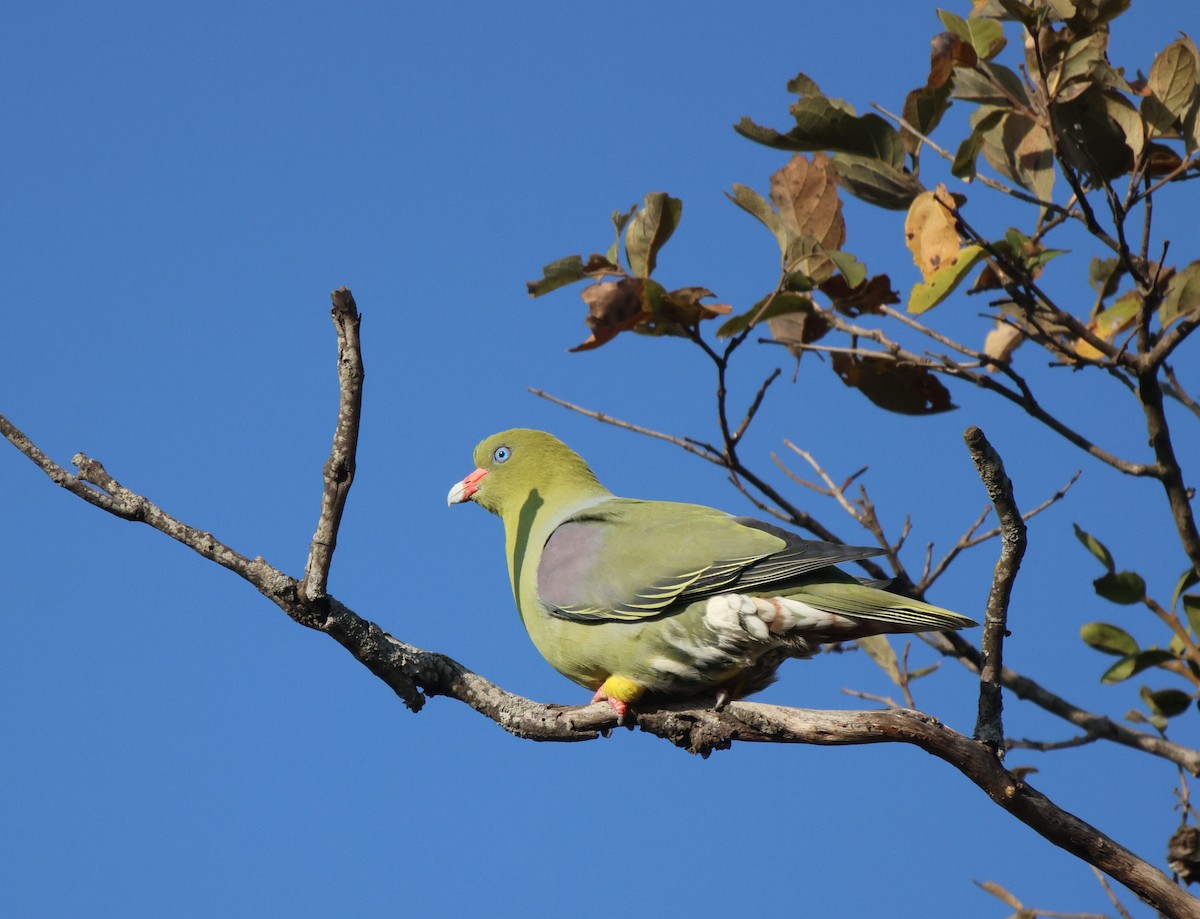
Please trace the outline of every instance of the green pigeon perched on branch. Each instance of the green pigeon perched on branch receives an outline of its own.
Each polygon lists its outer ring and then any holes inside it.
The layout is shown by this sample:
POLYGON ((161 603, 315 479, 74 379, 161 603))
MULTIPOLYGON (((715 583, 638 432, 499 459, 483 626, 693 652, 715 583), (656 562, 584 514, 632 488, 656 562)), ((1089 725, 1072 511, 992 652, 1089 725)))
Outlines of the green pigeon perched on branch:
POLYGON ((477 469, 449 490, 449 505, 471 500, 503 519, 510 577, 518 611, 534 644, 556 670, 595 693, 593 701, 608 700, 619 716, 643 696, 674 700, 714 692, 718 707, 770 685, 783 659, 814 655, 820 644, 885 633, 951 630, 977 625, 965 616, 863 584, 833 565, 881 554, 883 550, 803 539, 771 524, 697 505, 618 498, 602 486, 582 458, 553 436, 537 430, 514 429, 488 437, 473 451, 477 469))

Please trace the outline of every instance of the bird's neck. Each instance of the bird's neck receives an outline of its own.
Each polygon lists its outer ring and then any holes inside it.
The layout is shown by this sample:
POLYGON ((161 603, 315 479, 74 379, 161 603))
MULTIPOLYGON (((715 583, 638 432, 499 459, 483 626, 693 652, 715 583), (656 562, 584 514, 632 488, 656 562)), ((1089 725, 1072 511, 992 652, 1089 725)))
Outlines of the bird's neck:
POLYGON ((553 532, 561 523, 579 512, 611 499, 613 495, 597 482, 591 487, 573 490, 570 494, 557 493, 552 489, 533 489, 521 506, 502 515, 505 530, 506 548, 511 582, 518 608, 524 610, 523 593, 533 589, 537 563, 543 547, 553 532))

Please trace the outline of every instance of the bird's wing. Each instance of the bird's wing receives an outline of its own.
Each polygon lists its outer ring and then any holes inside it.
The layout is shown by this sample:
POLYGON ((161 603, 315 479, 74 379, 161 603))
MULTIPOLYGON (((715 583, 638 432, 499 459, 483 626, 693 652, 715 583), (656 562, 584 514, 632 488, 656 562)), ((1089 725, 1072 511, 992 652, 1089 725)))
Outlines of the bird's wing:
MULTIPOLYGON (((689 602, 726 591, 752 591, 756 593, 787 589, 817 570, 842 562, 878 555, 881 550, 802 539, 768 523, 732 516, 703 506, 613 498, 568 518, 553 531, 542 551, 537 572, 539 597, 552 615, 578 621, 638 620, 662 615, 672 604, 689 602)), ((840 572, 830 571, 832 579, 853 580, 840 572)))

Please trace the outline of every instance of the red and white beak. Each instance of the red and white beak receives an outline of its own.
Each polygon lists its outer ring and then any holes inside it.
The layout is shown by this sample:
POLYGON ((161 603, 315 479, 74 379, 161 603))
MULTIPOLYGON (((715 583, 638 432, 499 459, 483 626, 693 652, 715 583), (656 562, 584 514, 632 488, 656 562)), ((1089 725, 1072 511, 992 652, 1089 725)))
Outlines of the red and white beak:
POLYGON ((448 505, 462 503, 470 499, 478 489, 478 484, 488 473, 486 469, 478 468, 463 480, 452 487, 447 498, 448 505))

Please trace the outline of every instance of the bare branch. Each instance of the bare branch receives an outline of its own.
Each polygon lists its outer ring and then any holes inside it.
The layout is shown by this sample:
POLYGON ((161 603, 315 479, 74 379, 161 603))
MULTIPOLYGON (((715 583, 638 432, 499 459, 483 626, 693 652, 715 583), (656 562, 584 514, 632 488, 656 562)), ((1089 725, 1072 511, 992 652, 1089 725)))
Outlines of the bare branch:
MULTIPOLYGON (((927 571, 918 585, 919 590, 926 591, 945 571, 953 560, 963 551, 981 544, 1001 534, 1001 527, 995 527, 979 535, 974 535, 992 508, 988 506, 939 562, 932 571, 927 571)), ((1062 499, 1081 476, 1082 470, 1075 472, 1066 484, 1052 495, 1034 508, 1022 514, 1022 519, 1027 522, 1031 519, 1062 499)))
POLYGON ((1146 356, 1149 363, 1156 367, 1169 358, 1172 352, 1190 336, 1200 324, 1200 308, 1193 310, 1173 325, 1162 337, 1150 352, 1146 356))
POLYGON ((1158 476, 1167 497, 1170 510, 1182 546, 1197 573, 1200 573, 1200 536, 1191 505, 1191 496, 1183 478, 1182 471, 1176 456, 1168 420, 1166 416, 1157 364, 1148 362, 1138 374, 1138 397, 1143 409, 1149 442, 1157 460, 1158 476))
POLYGON ((725 465, 720 453, 715 447, 691 439, 668 434, 633 424, 598 411, 587 409, 535 388, 528 388, 530 393, 562 407, 603 423, 649 437, 669 442, 694 455, 720 466, 725 465))
POLYGON ((1003 750, 1002 701, 1000 675, 1003 668, 1003 642, 1007 628, 1007 615, 1012 588, 1026 548, 1026 526, 1016 505, 1011 481, 1006 473, 1001 459, 979 428, 972 426, 965 431, 964 438, 981 479, 995 507, 1002 530, 1002 547, 987 605, 981 646, 980 691, 978 715, 974 737, 999 751, 1003 750))
POLYGON ((870 712, 835 712, 785 708, 759 703, 734 702, 722 712, 671 707, 639 716, 639 726, 689 749, 704 750, 722 748, 734 740, 839 745, 897 741, 911 743, 954 766, 988 794, 993 801, 1052 842, 1078 856, 1122 882, 1153 907, 1174 916, 1200 916, 1200 903, 1159 871, 1089 825, 1067 813, 1004 768, 987 747, 954 732, 926 714, 905 709, 870 712))
MULTIPOLYGON (((784 444, 791 450, 807 462, 820 478, 824 484, 824 489, 815 489, 829 496, 834 498, 847 514, 862 525, 863 521, 860 511, 852 505, 845 495, 844 487, 836 484, 810 452, 804 450, 785 438, 784 444)), ((799 481, 782 462, 776 459, 777 465, 795 481, 799 481)), ((847 484, 864 471, 865 467, 847 480, 847 484)))
POLYGON ((768 388, 781 374, 780 368, 776 368, 764 381, 758 390, 742 421, 732 435, 733 443, 739 442, 760 408, 768 388))
POLYGON ((1167 381, 1163 386, 1164 395, 1174 399, 1187 409, 1198 418, 1200 418, 1200 404, 1184 390, 1171 366, 1164 363, 1163 368, 1167 381))
MULTIPOLYGON (((1133 730, 1108 718, 1080 708, 1047 689, 1035 681, 1005 667, 1000 674, 1001 685, 1019 698, 1030 702, 1095 736, 1157 756, 1174 763, 1191 775, 1200 777, 1200 751, 1177 744, 1162 737, 1133 730)), ((955 659, 970 671, 979 673, 982 662, 981 654, 971 643, 956 633, 922 633, 919 637, 944 655, 955 659)))
POLYGON ((323 469, 324 487, 318 524, 311 544, 304 577, 300 589, 308 601, 319 602, 325 598, 330 567, 342 516, 355 473, 364 373, 359 337, 360 316, 351 292, 344 287, 332 292, 332 318, 337 332, 340 397, 338 415, 330 455, 323 469))
MULTIPOLYGON (((5 435, 53 481, 117 517, 146 524, 240 575, 300 624, 327 633, 384 682, 415 712, 431 697, 441 695, 460 700, 515 735, 537 740, 569 742, 594 739, 616 726, 616 713, 605 703, 576 707, 545 705, 513 695, 447 657, 404 644, 329 595, 311 596, 298 581, 258 558, 249 559, 209 534, 181 522, 141 495, 122 486, 98 461, 77 454, 78 476, 72 476, 47 458, 7 419, 0 419, 5 435)), ((736 702, 718 712, 684 702, 637 714, 638 727, 701 756, 731 746, 735 741, 834 745, 894 742, 911 743, 955 767, 1001 806, 1044 837, 1115 877, 1154 907, 1175 916, 1200 916, 1200 904, 1157 870, 1094 828, 1063 810, 1001 765, 993 750, 942 725, 929 715, 906 709, 877 712, 827 712, 736 702)), ((335 467, 351 459, 358 396, 351 392, 362 380, 348 363, 333 455, 335 467)), ((328 527, 322 544, 330 554, 335 540, 339 497, 334 494, 322 507, 322 523, 328 527)), ((337 328, 350 349, 357 316, 347 295, 341 315, 350 324, 337 328)), ((321 576, 324 548, 309 556, 314 587, 321 576)), ((704 456, 704 451, 692 442, 658 435, 704 456)))
POLYGON ((36 465, 56 484, 97 507, 111 513, 129 518, 123 506, 110 495, 92 487, 82 479, 68 472, 48 457, 18 428, 5 417, 0 414, 0 433, 22 453, 36 465))

